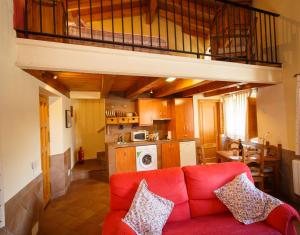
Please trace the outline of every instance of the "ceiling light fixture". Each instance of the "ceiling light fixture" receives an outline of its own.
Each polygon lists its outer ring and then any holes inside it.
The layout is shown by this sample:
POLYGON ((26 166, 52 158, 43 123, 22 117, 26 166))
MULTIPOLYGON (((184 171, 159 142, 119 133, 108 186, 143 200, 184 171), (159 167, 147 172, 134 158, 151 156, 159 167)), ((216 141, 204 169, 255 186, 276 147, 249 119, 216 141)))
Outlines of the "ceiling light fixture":
POLYGON ((169 77, 165 80, 168 82, 172 82, 176 80, 176 78, 174 77, 169 77))
POLYGON ((53 79, 55 80, 59 77, 57 75, 53 75, 53 79))
POLYGON ((237 85, 236 88, 239 89, 242 87, 239 85, 237 85))
POLYGON ((150 94, 153 94, 153 90, 150 90, 150 94))

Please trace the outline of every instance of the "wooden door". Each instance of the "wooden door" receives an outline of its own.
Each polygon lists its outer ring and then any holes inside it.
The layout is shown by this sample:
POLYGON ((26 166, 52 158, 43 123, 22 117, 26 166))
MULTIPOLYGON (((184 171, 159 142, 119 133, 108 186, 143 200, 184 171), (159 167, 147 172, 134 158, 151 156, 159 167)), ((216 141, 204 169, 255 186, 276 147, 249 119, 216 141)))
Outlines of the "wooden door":
POLYGON ((49 138, 49 112, 48 97, 41 95, 40 96, 40 131, 41 153, 41 160, 43 179, 43 190, 44 206, 46 206, 50 200, 51 191, 50 182, 50 158, 49 153, 50 155, 49 138))
POLYGON ((153 124, 153 100, 151 99, 139 99, 138 102, 139 121, 139 125, 142 126, 152 126, 153 124))
POLYGON ((183 139, 194 138, 194 120, 193 103, 192 99, 188 98, 184 98, 180 99, 175 99, 175 109, 176 129, 176 138, 179 139, 183 139))
POLYGON ((162 155, 162 168, 176 167, 180 166, 180 154, 179 143, 177 142, 172 142, 168 143, 162 143, 161 147, 162 155))
POLYGON ((219 110, 218 112, 219 106, 218 101, 203 100, 199 100, 198 102, 199 122, 199 132, 200 144, 204 146, 209 146, 211 147, 204 148, 205 159, 206 158, 216 158, 216 150, 218 149, 219 143, 219 117, 218 119, 219 110), (212 146, 216 146, 212 148, 211 146, 212 146))
POLYGON ((124 147, 122 148, 116 148, 115 151, 115 159, 116 169, 116 173, 125 172, 132 172, 136 171, 136 148, 134 147, 124 147))
POLYGON ((185 99, 184 101, 184 105, 185 113, 184 111, 185 129, 185 138, 194 138, 194 117, 193 104, 193 100, 191 99, 185 99))
POLYGON ((176 138, 179 139, 184 139, 186 134, 185 133, 185 119, 184 115, 185 111, 185 106, 184 99, 175 99, 175 111, 176 129, 176 138))

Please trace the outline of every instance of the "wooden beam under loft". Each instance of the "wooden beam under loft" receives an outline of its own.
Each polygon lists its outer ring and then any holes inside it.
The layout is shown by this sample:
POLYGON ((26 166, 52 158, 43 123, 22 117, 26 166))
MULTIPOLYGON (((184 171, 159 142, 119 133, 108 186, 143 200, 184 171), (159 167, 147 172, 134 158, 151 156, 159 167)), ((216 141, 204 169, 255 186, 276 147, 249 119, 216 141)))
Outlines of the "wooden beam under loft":
POLYGON ((177 95, 184 97, 190 97, 196 94, 215 90, 223 88, 227 88, 235 86, 240 82, 217 81, 204 81, 198 86, 191 89, 185 91, 177 95))
POLYGON ((48 71, 32 70, 24 70, 39 80, 43 82, 59 92, 69 98, 70 98, 70 90, 63 84, 54 78, 54 74, 53 73, 48 71))
POLYGON ((253 88, 256 88, 270 86, 275 84, 266 84, 252 83, 248 83, 250 84, 237 85, 233 87, 216 90, 214 91, 206 92, 202 95, 204 95, 204 97, 208 97, 222 95, 235 92, 246 90, 253 88))
POLYGON ((189 89, 198 86, 201 82, 202 84, 203 80, 182 79, 178 79, 173 82, 166 85, 167 86, 162 87, 154 92, 154 97, 155 97, 159 98, 164 97, 177 93, 182 92, 189 89))
POLYGON ((100 96, 102 98, 106 98, 108 96, 111 89, 113 85, 114 81, 114 80, 113 76, 109 77, 111 76, 106 76, 102 75, 101 78, 102 82, 101 80, 100 96))
POLYGON ((159 86, 165 83, 165 78, 159 78, 155 79, 151 78, 138 84, 130 89, 126 94, 126 98, 131 99, 137 97, 141 94, 146 92, 154 88, 155 87, 159 86))

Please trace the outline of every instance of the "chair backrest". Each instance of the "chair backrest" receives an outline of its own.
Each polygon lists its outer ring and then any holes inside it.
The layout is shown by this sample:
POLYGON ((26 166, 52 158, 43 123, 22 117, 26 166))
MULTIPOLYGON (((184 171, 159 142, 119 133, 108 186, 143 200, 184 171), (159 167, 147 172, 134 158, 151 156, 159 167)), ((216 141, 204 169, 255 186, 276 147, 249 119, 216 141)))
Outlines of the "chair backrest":
POLYGON ((229 142, 227 146, 227 150, 237 150, 238 152, 239 148, 239 141, 233 140, 229 142))
POLYGON ((217 161, 215 153, 213 154, 208 154, 206 153, 211 151, 215 152, 216 150, 216 143, 208 143, 206 144, 201 144, 200 147, 200 159, 201 163, 206 164, 210 162, 215 162, 217 161))
POLYGON ((242 158, 243 162, 251 168, 252 167, 259 169, 259 173, 262 175, 264 171, 264 152, 262 147, 257 147, 254 149, 248 149, 243 152, 243 156, 242 158))

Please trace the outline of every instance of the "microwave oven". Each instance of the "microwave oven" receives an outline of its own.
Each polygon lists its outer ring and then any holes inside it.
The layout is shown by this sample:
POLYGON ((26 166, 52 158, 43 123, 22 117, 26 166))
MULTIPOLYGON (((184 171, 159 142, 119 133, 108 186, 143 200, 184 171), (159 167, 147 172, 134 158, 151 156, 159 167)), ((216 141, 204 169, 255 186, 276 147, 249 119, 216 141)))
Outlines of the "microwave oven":
POLYGON ((140 130, 138 131, 132 131, 131 134, 131 140, 134 141, 145 141, 149 139, 149 131, 144 130, 140 130))

